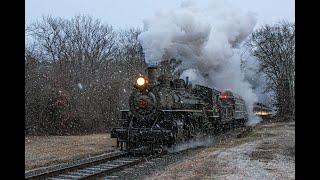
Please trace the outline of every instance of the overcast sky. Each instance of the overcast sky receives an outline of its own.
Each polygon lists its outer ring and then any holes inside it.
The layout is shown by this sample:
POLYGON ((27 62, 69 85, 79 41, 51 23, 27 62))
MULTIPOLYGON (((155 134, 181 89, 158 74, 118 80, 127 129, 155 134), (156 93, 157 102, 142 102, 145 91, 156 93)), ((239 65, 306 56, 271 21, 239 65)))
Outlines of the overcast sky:
MULTIPOLYGON (((26 16, 25 15, 26 25, 38 19, 43 15, 51 15, 55 17, 71 18, 75 15, 80 14, 90 15, 100 19, 103 23, 107 23, 116 27, 121 28, 139 27, 142 28, 142 20, 153 15, 158 10, 170 10, 179 6, 182 0, 26 0, 25 4, 26 16)), ((244 11, 249 11, 257 13, 258 21, 257 26, 267 23, 273 23, 282 20, 287 20, 294 23, 295 17, 295 4, 294 0, 228 0, 244 11)), ((209 4, 211 0, 196 0, 197 4, 201 7, 204 7, 209 4)))

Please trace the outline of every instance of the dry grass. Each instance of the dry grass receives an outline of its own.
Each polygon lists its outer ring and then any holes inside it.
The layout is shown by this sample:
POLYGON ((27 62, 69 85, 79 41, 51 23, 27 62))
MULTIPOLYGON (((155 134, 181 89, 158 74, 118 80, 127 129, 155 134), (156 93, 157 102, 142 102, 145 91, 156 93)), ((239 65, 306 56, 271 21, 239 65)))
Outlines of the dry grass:
POLYGON ((25 169, 27 170, 43 166, 50 165, 68 161, 72 159, 76 159, 81 158, 88 157, 93 155, 111 151, 113 150, 116 143, 115 139, 111 139, 109 134, 92 134, 94 135, 74 136, 33 136, 25 137, 25 169))

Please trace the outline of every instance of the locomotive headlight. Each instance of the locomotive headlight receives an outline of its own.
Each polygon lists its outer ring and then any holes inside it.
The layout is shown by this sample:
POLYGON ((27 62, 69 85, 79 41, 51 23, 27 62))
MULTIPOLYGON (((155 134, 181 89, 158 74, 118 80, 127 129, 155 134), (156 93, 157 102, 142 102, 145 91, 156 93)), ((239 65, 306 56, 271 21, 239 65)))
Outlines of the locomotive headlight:
POLYGON ((149 87, 149 79, 146 77, 141 76, 137 78, 134 84, 134 87, 138 90, 142 92, 143 91, 147 90, 149 87))
POLYGON ((143 86, 145 83, 145 79, 143 77, 139 77, 137 80, 137 85, 139 86, 143 86))

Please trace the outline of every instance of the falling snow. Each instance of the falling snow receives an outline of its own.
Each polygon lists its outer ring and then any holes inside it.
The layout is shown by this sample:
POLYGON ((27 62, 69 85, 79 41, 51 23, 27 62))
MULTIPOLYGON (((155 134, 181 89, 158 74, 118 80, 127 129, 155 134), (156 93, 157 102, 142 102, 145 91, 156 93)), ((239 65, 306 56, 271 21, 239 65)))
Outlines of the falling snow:
POLYGON ((83 88, 82 84, 80 83, 78 83, 78 86, 81 91, 83 88))

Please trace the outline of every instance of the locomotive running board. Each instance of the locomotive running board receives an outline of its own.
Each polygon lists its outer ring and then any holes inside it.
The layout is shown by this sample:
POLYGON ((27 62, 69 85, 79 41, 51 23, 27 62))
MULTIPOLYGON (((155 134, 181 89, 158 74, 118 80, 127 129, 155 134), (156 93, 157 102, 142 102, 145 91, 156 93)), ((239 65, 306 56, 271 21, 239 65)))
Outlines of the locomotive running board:
POLYGON ((194 112, 201 113, 204 111, 200 110, 195 110, 184 109, 180 110, 161 110, 164 112, 194 112))

